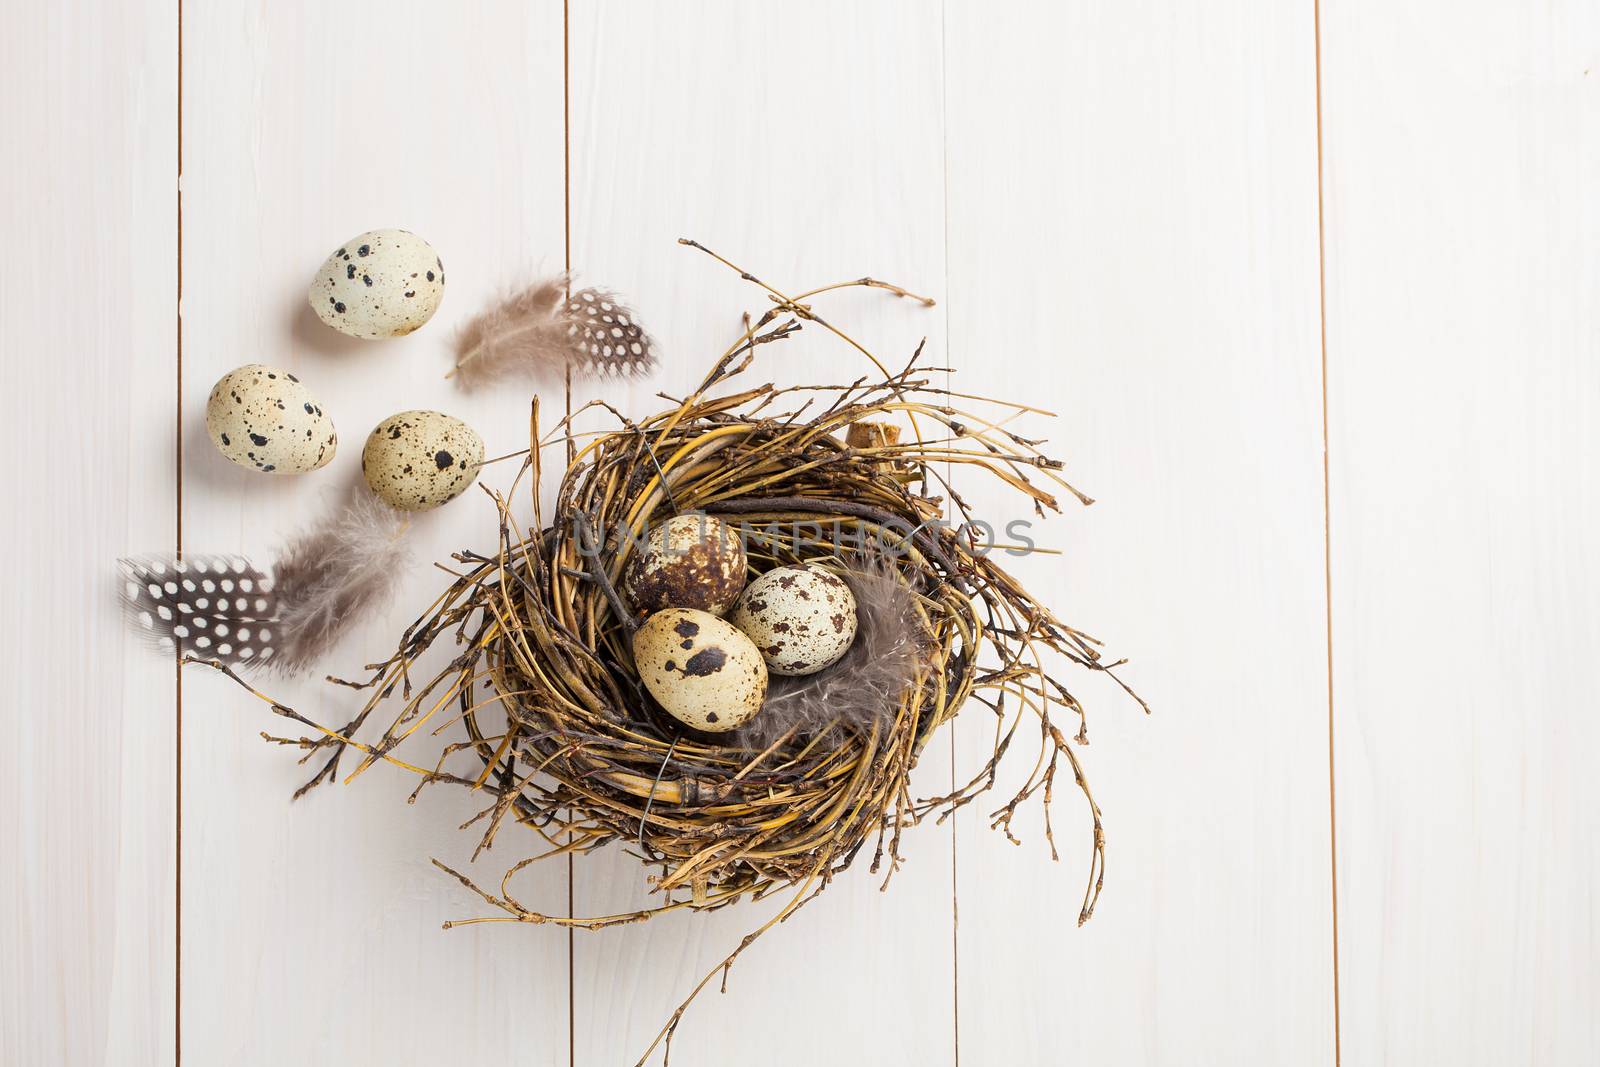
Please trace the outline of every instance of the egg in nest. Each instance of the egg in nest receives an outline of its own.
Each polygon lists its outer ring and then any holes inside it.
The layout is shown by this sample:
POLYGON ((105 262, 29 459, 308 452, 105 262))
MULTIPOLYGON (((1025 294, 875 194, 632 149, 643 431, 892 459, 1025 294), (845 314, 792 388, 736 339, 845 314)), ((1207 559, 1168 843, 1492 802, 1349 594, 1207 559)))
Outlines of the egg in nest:
POLYGON ((345 334, 362 339, 379 339, 403 336, 421 327, 432 317, 443 299, 444 271, 441 258, 427 241, 405 230, 383 229, 360 234, 339 247, 323 264, 309 289, 308 302, 324 323, 345 334))
POLYGON ((846 582, 830 572, 816 567, 788 566, 773 569, 749 584, 729 620, 755 643, 772 673, 789 676, 810 675, 836 663, 849 649, 857 631, 856 601, 846 582))
POLYGON ((761 656, 748 637, 717 615, 694 609, 669 608, 651 615, 634 635, 632 644, 636 668, 647 690, 668 714, 691 728, 712 733, 726 732, 741 726, 761 710, 767 689, 768 673, 761 656))
POLYGON ((635 611, 642 616, 668 607, 693 608, 721 616, 734 604, 746 582, 746 555, 738 534, 730 525, 704 513, 689 513, 673 517, 651 529, 644 545, 638 548, 624 575, 624 590, 635 611))
POLYGON ((207 401, 206 426, 212 441, 226 458, 240 465, 263 473, 296 474, 318 469, 332 460, 337 448, 337 435, 331 420, 298 377, 284 369, 252 363, 229 372, 216 383, 207 401))
POLYGON ((484 458, 484 446, 479 434, 459 419, 435 411, 413 410, 398 413, 384 420, 369 435, 362 454, 362 473, 375 494, 394 508, 405 511, 421 511, 433 509, 458 496, 476 480, 484 458))

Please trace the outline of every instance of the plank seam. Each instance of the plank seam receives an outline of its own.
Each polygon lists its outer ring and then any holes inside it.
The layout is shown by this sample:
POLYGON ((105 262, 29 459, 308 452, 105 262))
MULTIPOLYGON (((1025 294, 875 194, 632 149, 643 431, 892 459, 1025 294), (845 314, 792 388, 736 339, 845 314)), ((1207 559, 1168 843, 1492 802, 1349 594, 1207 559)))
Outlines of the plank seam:
MULTIPOLYGON (((947 17, 948 1, 942 0, 940 9, 941 143, 943 229, 942 234, 944 270, 943 316, 946 324, 945 337, 949 357, 948 301, 951 290, 949 270, 949 138, 947 17)), ((952 1067, 960 1066, 959 881, 957 819, 950 819, 950 834, 952 1003, 952 1067)), ((953 796, 957 788, 957 748, 954 721, 950 725, 950 789, 953 796)), ((953 486, 953 461, 946 461, 945 481, 953 486)), ((948 368, 945 375, 948 388, 952 371, 948 368)))
MULTIPOLYGON (((176 318, 174 424, 175 450, 175 556, 183 559, 183 477, 184 459, 183 410, 183 163, 184 156, 183 123, 184 84, 183 39, 184 35, 183 1, 177 0, 176 157, 176 218, 175 235, 176 281, 175 310, 176 318)), ((183 786, 183 686, 181 654, 175 650, 174 789, 174 1023, 174 1067, 181 1067, 182 1045, 182 885, 183 862, 182 839, 183 786)))
MULTIPOLYGON (((570 55, 570 0, 563 0, 562 11, 563 82, 562 101, 563 148, 563 216, 564 268, 569 277, 572 269, 571 246, 570 55)), ((567 931, 569 1067, 576 1067, 575 1006, 575 929, 568 924, 567 931)), ((564 377, 565 448, 567 462, 570 467, 575 452, 571 421, 572 411, 572 377, 570 366, 564 377)), ((570 850, 566 857, 567 889, 567 913, 569 917, 575 914, 575 860, 570 850)), ((531 447, 539 448, 536 440, 531 447)), ((574 835, 569 830, 568 841, 574 835)), ((571 295, 569 283, 567 296, 571 295)))
POLYGON ((1339 947, 1334 702, 1330 468, 1325 227, 1321 12, 1320 0, 1313 0, 1314 57, 1317 179, 1317 237, 1322 438, 1322 481, 1324 516, 1324 575, 1327 690, 1328 773, 1333 1009, 1335 1067, 1342 1065, 1339 947))

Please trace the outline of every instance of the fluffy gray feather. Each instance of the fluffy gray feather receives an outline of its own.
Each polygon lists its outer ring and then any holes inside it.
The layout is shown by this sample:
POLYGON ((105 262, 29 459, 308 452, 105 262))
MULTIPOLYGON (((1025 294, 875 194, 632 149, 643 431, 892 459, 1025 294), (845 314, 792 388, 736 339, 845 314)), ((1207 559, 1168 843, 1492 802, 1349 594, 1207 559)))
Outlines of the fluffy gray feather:
POLYGON ((388 602, 405 570, 409 555, 405 516, 362 489, 357 491, 345 507, 291 539, 280 553, 272 574, 278 599, 278 651, 275 664, 282 671, 299 671, 316 662, 336 644, 347 628, 388 602))

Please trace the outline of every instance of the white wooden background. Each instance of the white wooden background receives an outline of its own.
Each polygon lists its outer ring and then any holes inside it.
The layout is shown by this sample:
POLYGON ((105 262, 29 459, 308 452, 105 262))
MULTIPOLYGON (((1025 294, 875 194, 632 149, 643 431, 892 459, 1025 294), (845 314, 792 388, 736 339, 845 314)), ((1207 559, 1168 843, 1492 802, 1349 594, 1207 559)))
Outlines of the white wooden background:
MULTIPOLYGON (((870 272, 937 295, 932 311, 870 293, 839 296, 829 309, 885 351, 903 353, 921 336, 966 390, 1018 397, 1061 413, 1048 431, 1075 481, 1101 500, 1039 531, 1063 556, 1033 556, 1017 568, 1072 620, 1107 639, 1156 713, 1147 720, 1102 678, 1067 678, 1091 704, 1087 765, 1111 835, 1105 897, 1088 927, 1073 925, 1087 859, 1079 810, 1063 789, 1052 865, 1036 815, 1019 818, 1022 849, 988 831, 981 804, 909 838, 909 864, 884 895, 863 869, 762 942, 687 1016, 673 1054, 686 1064, 1593 1064, 1600 1061, 1600 682, 1600 10, 1587 0, 1095 2, 746 2, 7 3, 1 43, 5 508, 0 779, 0 1064, 631 1064, 687 988, 734 946, 760 907, 573 936, 552 927, 439 928, 477 905, 426 861, 466 862, 471 802, 442 790, 407 808, 408 781, 383 771, 290 805, 300 768, 256 736, 274 723, 219 677, 175 671, 126 636, 110 594, 110 560, 132 549, 258 553, 354 482, 365 429, 399 407, 441 407, 468 418, 499 452, 523 440, 522 401, 458 395, 441 382, 451 329, 509 283, 566 264, 631 294, 668 352, 660 378, 611 396, 636 412, 689 383, 758 295, 674 239, 691 235, 796 289, 870 272), (449 261, 450 291, 434 325, 383 346, 343 342, 309 317, 303 288, 326 252, 355 232, 388 225, 422 232, 449 261), (324 474, 269 482, 226 464, 204 438, 203 400, 224 370, 257 359, 295 368, 335 416, 345 448, 324 474)), ((608 854, 532 873, 526 895, 548 911, 611 912, 643 899, 635 863, 608 854)), ((349 671, 382 650, 436 584, 421 566, 390 614, 351 637, 332 667, 349 671)), ((987 745, 974 713, 923 756, 919 792, 941 792, 987 745)), ((419 524, 423 559, 480 542, 483 507, 470 496, 419 524)), ((770 359, 784 381, 854 372, 849 354, 812 336, 770 359)), ((332 717, 338 692, 304 682, 281 696, 332 717)))

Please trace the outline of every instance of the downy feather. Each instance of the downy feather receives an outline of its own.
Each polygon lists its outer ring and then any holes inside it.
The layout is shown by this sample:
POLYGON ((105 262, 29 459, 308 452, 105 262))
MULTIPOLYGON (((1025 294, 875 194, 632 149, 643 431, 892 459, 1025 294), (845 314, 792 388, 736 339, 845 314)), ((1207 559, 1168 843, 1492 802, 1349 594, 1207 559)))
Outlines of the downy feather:
POLYGON ((275 665, 282 671, 300 671, 317 661, 337 643, 347 628, 388 602, 406 568, 409 550, 405 536, 406 517, 361 488, 341 510, 292 538, 280 553, 272 574, 278 599, 280 637, 275 665))

